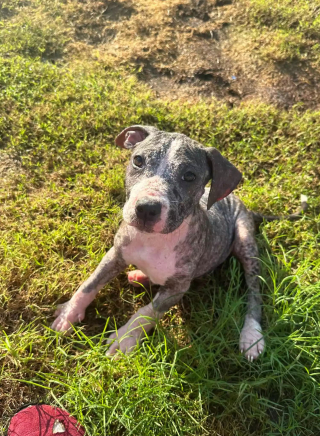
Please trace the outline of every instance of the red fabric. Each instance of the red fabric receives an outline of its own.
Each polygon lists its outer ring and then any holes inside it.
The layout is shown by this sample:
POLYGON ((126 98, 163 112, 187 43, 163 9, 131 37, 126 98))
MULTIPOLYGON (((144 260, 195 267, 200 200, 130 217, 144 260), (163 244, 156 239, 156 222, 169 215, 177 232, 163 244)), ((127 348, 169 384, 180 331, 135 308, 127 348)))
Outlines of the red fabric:
POLYGON ((17 413, 11 420, 8 431, 8 436, 85 436, 85 430, 77 422, 75 418, 71 416, 64 410, 47 405, 36 405, 34 406, 30 406, 17 413), (53 427, 56 420, 58 420, 65 426, 65 432, 53 434, 53 427))

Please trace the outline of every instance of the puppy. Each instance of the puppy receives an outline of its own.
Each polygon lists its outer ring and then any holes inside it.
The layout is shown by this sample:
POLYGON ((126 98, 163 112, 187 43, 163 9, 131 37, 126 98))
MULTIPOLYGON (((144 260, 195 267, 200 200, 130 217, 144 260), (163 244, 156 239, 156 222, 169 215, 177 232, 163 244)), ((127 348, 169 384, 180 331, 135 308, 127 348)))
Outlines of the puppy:
POLYGON ((91 303, 101 288, 131 263, 139 269, 129 274, 129 282, 136 280, 144 284, 150 282, 161 287, 152 302, 138 310, 124 326, 110 336, 108 354, 112 355, 118 350, 124 353, 129 352, 156 323, 170 307, 178 303, 190 286, 192 279, 211 272, 231 254, 235 255, 243 265, 248 291, 247 311, 240 337, 240 349, 250 361, 257 358, 263 351, 265 343, 261 330, 261 297, 259 289, 259 270, 258 251, 254 236, 255 231, 254 216, 232 192, 241 180, 241 172, 214 148, 207 148, 182 134, 165 132, 149 126, 134 125, 123 130, 116 139, 116 145, 133 150, 126 174, 126 189, 127 199, 123 209, 123 221, 114 239, 114 245, 104 257, 95 271, 80 287, 69 301, 57 309, 52 328, 58 331, 69 331, 71 324, 82 321, 87 306, 91 303), (211 189, 204 188, 211 179, 211 189))

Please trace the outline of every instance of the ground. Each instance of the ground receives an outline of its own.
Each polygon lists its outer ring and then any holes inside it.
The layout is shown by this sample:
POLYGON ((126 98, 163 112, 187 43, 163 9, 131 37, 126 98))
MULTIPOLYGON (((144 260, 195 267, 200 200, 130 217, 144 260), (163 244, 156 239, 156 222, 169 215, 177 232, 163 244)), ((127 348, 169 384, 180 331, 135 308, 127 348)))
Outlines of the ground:
POLYGON ((320 243, 320 163, 318 94, 320 2, 303 0, 173 1, 83 1, 11 0, 0 3, 0 277, 0 363, 0 432, 5 433, 11 415, 26 403, 41 401, 65 407, 79 419, 90 435, 314 435, 319 427, 320 243), (150 301, 150 290, 130 288, 125 272, 104 288, 87 312, 87 316, 71 337, 63 337, 50 330, 55 305, 67 300, 98 263, 111 244, 120 220, 124 197, 124 174, 129 152, 116 149, 113 138, 126 126, 139 123, 182 132, 206 145, 218 147, 244 174, 244 181, 236 192, 249 208, 267 213, 287 214, 298 207, 301 193, 309 196, 309 210, 298 223, 276 222, 262 225, 258 237, 262 267, 261 281, 264 303, 263 325, 267 349, 258 361, 250 364, 238 353, 238 339, 245 311, 246 289, 241 268, 235 259, 230 259, 213 274, 196 281, 180 305, 170 310, 153 334, 134 355, 114 361, 105 357, 107 333, 122 325, 137 308, 150 301))

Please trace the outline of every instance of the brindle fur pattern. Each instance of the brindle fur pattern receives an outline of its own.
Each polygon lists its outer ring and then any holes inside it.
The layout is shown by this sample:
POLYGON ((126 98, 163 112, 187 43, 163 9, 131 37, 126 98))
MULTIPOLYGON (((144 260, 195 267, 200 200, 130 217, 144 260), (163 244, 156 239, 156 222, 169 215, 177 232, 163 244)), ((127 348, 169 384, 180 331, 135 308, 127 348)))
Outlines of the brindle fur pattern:
POLYGON ((255 228, 252 214, 236 196, 228 193, 239 183, 239 172, 214 149, 206 148, 182 134, 163 132, 151 127, 134 126, 122 132, 116 140, 118 145, 133 149, 126 175, 127 200, 124 209, 124 219, 115 237, 114 246, 105 256, 95 271, 80 287, 68 303, 59 307, 55 313, 57 317, 52 326, 56 331, 70 330, 70 325, 83 319, 86 307, 92 302, 99 290, 129 264, 134 264, 155 284, 160 285, 160 289, 151 303, 141 309, 122 327, 109 337, 109 356, 119 351, 128 352, 136 346, 146 332, 150 330, 169 308, 178 303, 190 286, 192 279, 211 272, 231 254, 237 256, 244 268, 248 292, 248 307, 244 325, 240 337, 240 349, 250 361, 258 357, 264 347, 264 340, 261 331, 261 298, 259 288, 259 264, 257 247, 254 237, 255 228), (136 208, 137 201, 152 201, 161 203, 161 215, 142 220, 137 217, 136 208), (196 176, 194 181, 184 181, 184 174, 191 172, 196 176), (140 169, 134 163, 135 155, 144 161, 140 169), (211 205, 209 199, 214 197, 225 197, 211 205), (212 179, 211 190, 204 186, 212 179), (215 174, 223 174, 216 181, 215 174))

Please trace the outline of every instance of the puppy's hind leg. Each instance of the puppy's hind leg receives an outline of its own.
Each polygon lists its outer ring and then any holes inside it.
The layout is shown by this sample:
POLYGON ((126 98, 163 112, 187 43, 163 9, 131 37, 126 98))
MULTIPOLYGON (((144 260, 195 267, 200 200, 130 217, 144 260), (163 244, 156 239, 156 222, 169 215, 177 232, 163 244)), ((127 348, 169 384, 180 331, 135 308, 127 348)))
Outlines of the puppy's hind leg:
POLYGON ((240 213, 236 222, 235 235, 235 239, 233 253, 241 262, 244 269, 246 282, 248 287, 248 304, 245 322, 240 335, 240 351, 245 353, 245 355, 250 362, 256 359, 263 351, 265 344, 263 336, 261 332, 261 306, 262 300, 260 292, 259 280, 260 268, 257 245, 254 236, 254 222, 246 210, 240 213))

